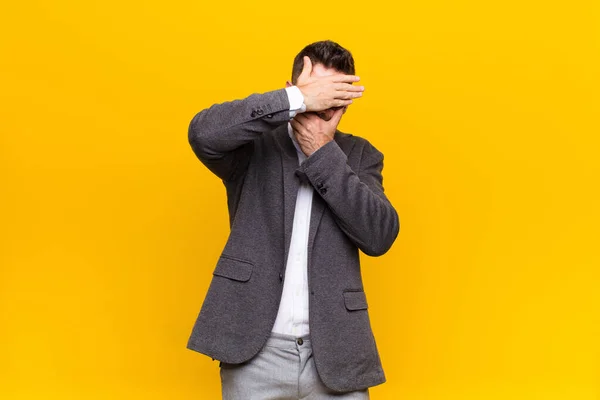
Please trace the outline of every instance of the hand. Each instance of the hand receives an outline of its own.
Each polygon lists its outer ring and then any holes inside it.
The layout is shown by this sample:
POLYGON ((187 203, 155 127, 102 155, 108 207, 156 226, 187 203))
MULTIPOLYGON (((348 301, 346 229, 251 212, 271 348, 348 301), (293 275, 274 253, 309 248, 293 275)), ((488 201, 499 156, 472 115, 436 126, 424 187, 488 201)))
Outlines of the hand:
POLYGON ((304 103, 306 106, 306 111, 320 111, 334 107, 340 107, 347 106, 352 103, 352 99, 361 97, 364 90, 364 86, 353 86, 351 82, 358 82, 360 77, 352 75, 337 74, 326 76, 311 76, 312 68, 312 64, 309 57, 305 55, 303 69, 297 80, 296 86, 300 89, 304 97, 304 103))
POLYGON ((290 121, 294 134, 302 151, 308 157, 322 146, 333 140, 335 132, 345 109, 342 107, 334 111, 332 118, 328 121, 323 120, 316 114, 311 112, 298 114, 290 121))

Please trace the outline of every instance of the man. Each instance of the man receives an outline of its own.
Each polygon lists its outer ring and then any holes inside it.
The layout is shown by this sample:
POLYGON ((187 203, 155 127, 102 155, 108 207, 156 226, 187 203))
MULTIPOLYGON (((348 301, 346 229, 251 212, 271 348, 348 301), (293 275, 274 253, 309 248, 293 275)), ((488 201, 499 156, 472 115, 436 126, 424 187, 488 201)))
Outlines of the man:
POLYGON ((223 181, 226 189, 231 232, 215 268, 210 285, 186 347, 219 360, 223 399, 369 399, 368 388, 386 381, 370 324, 366 295, 362 284, 358 249, 371 256, 383 255, 391 246, 399 233, 399 217, 386 196, 382 184, 383 155, 365 139, 336 130, 338 123, 349 105, 363 94, 364 87, 356 85, 353 55, 337 43, 324 41, 307 45, 295 58, 291 81, 284 88, 212 106, 196 114, 189 125, 189 141, 194 152, 203 164, 223 181))

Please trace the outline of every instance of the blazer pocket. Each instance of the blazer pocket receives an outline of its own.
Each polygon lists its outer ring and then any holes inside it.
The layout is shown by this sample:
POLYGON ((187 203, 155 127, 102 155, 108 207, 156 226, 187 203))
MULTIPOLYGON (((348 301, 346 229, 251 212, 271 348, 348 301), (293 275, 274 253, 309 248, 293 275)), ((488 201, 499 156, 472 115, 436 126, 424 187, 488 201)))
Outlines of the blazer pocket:
POLYGON ((253 271, 254 265, 249 261, 239 259, 229 256, 221 255, 217 264, 213 272, 214 275, 225 277, 234 280, 244 282, 249 280, 253 271))
POLYGON ((345 306, 347 309, 352 311, 357 310, 367 310, 368 306, 365 293, 363 290, 344 290, 343 294, 345 306))

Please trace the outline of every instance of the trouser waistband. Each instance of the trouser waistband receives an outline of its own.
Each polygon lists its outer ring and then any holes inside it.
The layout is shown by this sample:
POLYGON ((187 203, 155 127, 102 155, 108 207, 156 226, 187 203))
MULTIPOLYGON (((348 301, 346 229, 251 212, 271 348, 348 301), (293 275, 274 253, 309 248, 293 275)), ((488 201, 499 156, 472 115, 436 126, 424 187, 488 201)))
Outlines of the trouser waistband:
POLYGON ((296 345, 301 343, 305 345, 310 344, 310 334, 299 336, 297 336, 275 332, 271 332, 266 344, 275 347, 285 348, 296 347, 296 345))

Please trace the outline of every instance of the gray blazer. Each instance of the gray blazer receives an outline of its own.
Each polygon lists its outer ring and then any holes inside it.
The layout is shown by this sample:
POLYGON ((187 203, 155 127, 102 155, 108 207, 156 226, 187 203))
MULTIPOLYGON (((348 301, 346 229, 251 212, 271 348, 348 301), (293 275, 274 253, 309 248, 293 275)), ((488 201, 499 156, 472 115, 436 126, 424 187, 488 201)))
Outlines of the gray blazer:
POLYGON ((391 247, 399 232, 399 217, 384 193, 382 184, 383 154, 365 139, 337 131, 334 138, 299 165, 295 148, 288 134, 289 101, 284 88, 261 94, 253 94, 246 98, 214 105, 197 113, 190 122, 188 136, 193 152, 205 166, 222 180, 226 189, 230 227, 229 237, 213 271, 212 279, 186 347, 227 363, 243 363, 255 356, 265 343, 275 322, 282 293, 287 254, 290 243, 297 191, 301 179, 310 182, 316 190, 312 205, 308 247, 309 322, 313 355, 319 375, 326 386, 338 392, 354 391, 386 382, 370 322, 359 262, 359 250, 370 256, 381 256, 391 247))

